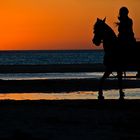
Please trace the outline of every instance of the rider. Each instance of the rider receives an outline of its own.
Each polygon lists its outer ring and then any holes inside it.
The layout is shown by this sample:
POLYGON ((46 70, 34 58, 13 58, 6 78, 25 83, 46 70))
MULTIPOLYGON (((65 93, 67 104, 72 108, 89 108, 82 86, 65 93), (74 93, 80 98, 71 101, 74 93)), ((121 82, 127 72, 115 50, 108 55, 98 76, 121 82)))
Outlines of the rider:
POLYGON ((121 47, 128 47, 126 48, 130 47, 134 47, 136 44, 135 45, 136 41, 136 40, 134 36, 133 27, 133 23, 132 19, 128 17, 129 9, 128 11, 127 7, 121 7, 119 11, 119 15, 118 18, 119 22, 117 23, 118 27, 118 33, 119 31, 118 38, 119 42, 121 47))
POLYGON ((119 31, 118 37, 118 41, 119 45, 117 46, 120 46, 119 53, 120 55, 118 59, 120 64, 122 64, 122 66, 126 65, 130 65, 130 63, 133 63, 132 58, 133 58, 137 57, 133 54, 135 54, 134 51, 136 50, 132 48, 136 47, 136 40, 134 36, 133 27, 133 23, 132 19, 128 16, 129 12, 128 8, 126 7, 121 7, 119 11, 119 15, 118 18, 119 22, 116 23, 118 27, 118 33, 119 31))

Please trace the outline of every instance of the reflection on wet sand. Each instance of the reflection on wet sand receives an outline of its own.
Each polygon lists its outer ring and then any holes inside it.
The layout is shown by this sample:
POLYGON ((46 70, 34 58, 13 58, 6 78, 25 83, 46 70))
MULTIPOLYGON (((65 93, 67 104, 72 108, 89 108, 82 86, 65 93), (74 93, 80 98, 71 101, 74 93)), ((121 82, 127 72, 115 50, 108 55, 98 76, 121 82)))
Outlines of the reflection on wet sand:
MULTIPOLYGON (((8 94, 10 93, 5 94, 7 93, 0 94, 0 100, 63 100, 67 99, 71 100, 76 99, 97 99, 98 93, 97 95, 97 91, 80 91, 78 92, 61 93, 12 93, 8 94)), ((140 99, 140 88, 135 88, 137 89, 126 89, 124 90, 126 94, 126 99, 140 99)), ((118 90, 106 90, 105 92, 104 90, 105 99, 118 99, 119 97, 119 95, 118 90)))

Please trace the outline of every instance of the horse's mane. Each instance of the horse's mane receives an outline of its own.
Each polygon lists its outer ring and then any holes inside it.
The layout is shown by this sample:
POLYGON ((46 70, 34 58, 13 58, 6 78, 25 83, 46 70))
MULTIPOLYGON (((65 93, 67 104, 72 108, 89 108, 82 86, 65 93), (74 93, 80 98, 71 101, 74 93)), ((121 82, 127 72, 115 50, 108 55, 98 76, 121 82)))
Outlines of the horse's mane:
POLYGON ((103 24, 105 24, 105 28, 106 32, 107 32, 111 35, 113 35, 111 36, 117 38, 117 36, 112 28, 106 23, 103 24))
POLYGON ((105 37, 107 38, 108 37, 110 39, 114 39, 112 40, 117 39, 117 36, 113 30, 105 21, 106 20, 102 20, 97 18, 97 21, 94 25, 94 31, 98 30, 96 31, 101 30, 105 31, 105 35, 106 33, 105 37))
POLYGON ((104 23, 105 34, 104 37, 103 46, 105 51, 112 51, 113 48, 113 50, 117 47, 118 49, 118 41, 117 36, 111 27, 106 23, 104 23))

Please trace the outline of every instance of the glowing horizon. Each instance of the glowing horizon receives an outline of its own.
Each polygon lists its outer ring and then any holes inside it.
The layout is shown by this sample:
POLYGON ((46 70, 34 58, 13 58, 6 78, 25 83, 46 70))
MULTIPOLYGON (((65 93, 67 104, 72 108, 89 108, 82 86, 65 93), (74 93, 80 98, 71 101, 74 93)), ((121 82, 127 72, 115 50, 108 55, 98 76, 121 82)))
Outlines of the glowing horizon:
POLYGON ((114 30, 117 34, 117 28, 115 28, 114 22, 116 22, 119 8, 123 6, 127 6, 130 12, 130 16, 133 20, 134 24, 133 28, 135 33, 135 38, 140 38, 140 16, 139 11, 140 0, 107 0, 106 1, 102 0, 70 0, 67 1, 63 0, 38 0, 6 0, 1 2, 0 9, 1 18, 0 19, 0 39, 1 37, 0 46, 0 50, 57 50, 66 49, 64 50, 71 49, 94 49, 92 42, 91 42, 93 34, 92 33, 92 28, 95 21, 97 17, 102 18, 107 17, 107 22, 114 30))

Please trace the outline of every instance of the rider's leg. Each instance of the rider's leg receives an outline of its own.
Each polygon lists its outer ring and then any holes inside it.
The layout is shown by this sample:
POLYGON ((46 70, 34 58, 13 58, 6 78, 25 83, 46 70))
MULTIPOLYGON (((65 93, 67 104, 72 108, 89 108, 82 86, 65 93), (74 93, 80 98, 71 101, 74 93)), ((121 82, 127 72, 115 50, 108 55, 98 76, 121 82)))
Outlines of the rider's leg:
POLYGON ((110 70, 106 70, 103 75, 101 79, 100 78, 99 86, 98 99, 104 99, 103 93, 102 89, 103 91, 103 84, 106 78, 107 79, 111 73, 111 71, 110 70))

